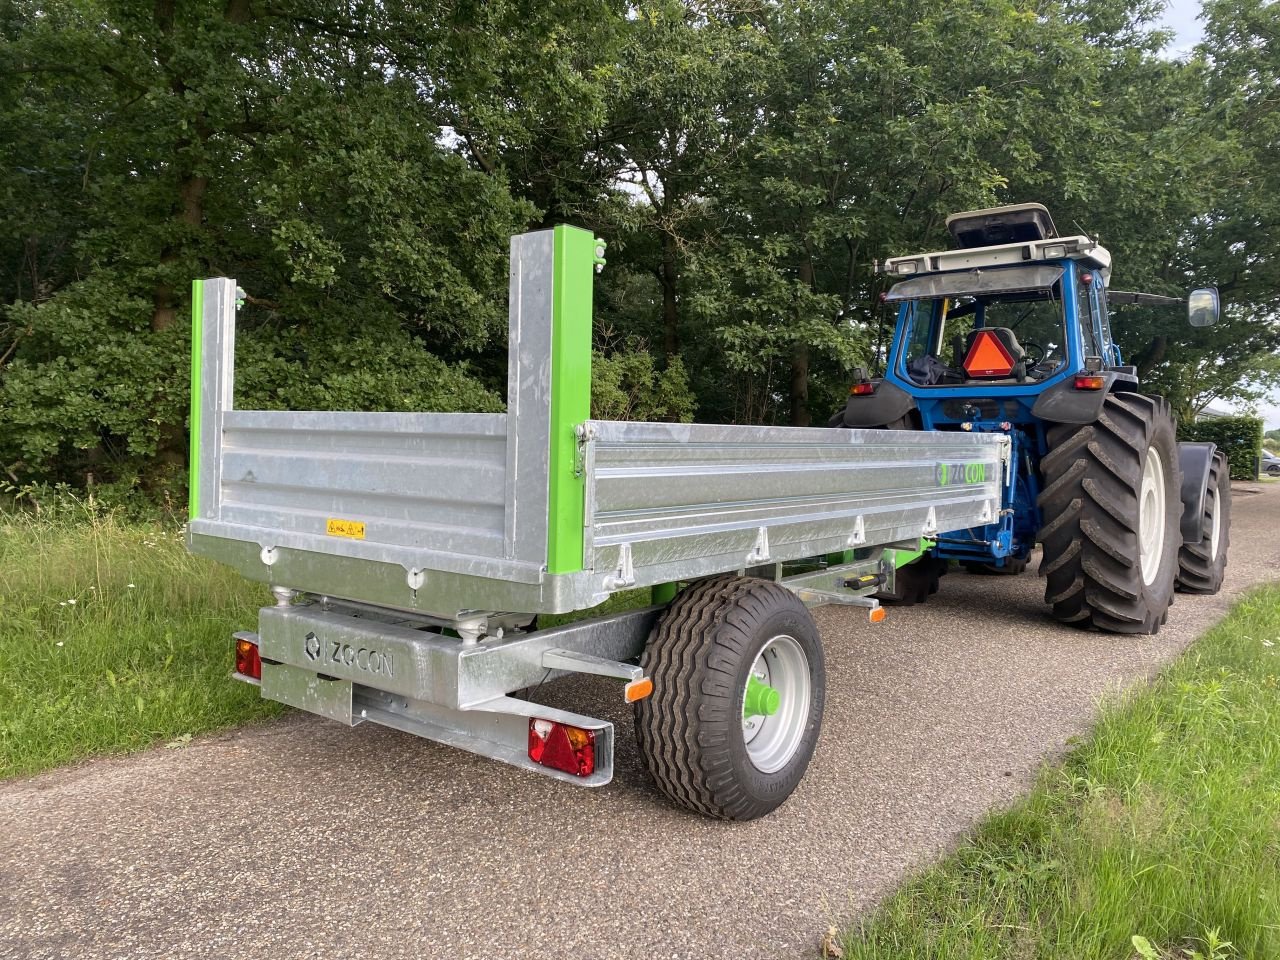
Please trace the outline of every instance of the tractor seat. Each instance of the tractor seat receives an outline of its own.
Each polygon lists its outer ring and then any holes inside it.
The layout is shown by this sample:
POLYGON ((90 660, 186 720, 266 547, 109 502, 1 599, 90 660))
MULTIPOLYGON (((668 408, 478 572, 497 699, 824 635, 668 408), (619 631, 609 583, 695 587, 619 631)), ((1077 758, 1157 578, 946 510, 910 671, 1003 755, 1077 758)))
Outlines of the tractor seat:
POLYGON ((987 327, 974 330, 963 336, 957 335, 952 342, 954 354, 954 368, 964 371, 967 379, 1007 379, 1012 377, 1022 381, 1026 379, 1025 349, 1019 344, 1012 330, 1004 327, 987 327), (985 332, 994 335, 1012 359, 1012 371, 994 374, 972 373, 964 369, 964 362, 971 350, 976 339, 985 332))

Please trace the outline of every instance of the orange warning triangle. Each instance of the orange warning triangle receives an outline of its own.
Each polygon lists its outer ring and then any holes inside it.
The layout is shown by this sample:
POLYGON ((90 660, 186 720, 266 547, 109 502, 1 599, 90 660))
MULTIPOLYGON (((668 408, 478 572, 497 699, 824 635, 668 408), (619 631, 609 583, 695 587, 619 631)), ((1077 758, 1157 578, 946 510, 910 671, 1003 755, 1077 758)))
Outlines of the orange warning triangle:
POLYGON ((974 340, 963 363, 964 368, 970 376, 1006 376, 1012 372, 1014 364, 1013 357, 996 335, 989 331, 981 331, 974 340))

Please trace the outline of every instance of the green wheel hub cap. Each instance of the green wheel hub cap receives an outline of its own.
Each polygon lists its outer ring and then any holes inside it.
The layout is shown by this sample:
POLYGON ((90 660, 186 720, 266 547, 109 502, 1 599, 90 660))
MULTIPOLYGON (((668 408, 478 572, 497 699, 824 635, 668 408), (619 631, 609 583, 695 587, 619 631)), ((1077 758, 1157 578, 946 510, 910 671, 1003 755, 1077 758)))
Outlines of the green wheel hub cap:
POLYGON ((778 690, 759 680, 754 675, 749 677, 745 694, 743 712, 744 718, 759 716, 771 717, 778 712, 781 702, 781 697, 778 690))

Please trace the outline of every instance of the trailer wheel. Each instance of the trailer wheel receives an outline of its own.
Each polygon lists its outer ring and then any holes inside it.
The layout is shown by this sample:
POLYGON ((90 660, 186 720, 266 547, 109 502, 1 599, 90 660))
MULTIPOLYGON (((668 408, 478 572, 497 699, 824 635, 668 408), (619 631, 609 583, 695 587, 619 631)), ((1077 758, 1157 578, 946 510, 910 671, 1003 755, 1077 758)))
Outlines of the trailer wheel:
POLYGON ((744 821, 762 817, 781 805, 796 788, 810 762, 819 734, 825 696, 825 669, 818 631, 805 605, 789 590, 771 581, 728 575, 697 582, 678 595, 656 624, 640 660, 655 686, 652 695, 636 704, 635 717, 640 753, 658 788, 677 805, 716 818, 744 821))
POLYGON ((1185 592, 1197 594, 1217 594, 1224 579, 1228 551, 1231 498, 1229 468, 1226 457, 1221 451, 1216 451, 1211 462, 1201 526, 1201 540, 1196 543, 1183 544, 1179 552, 1178 588, 1185 592))
POLYGON ((1048 430, 1048 452, 1041 463, 1044 486, 1038 500, 1045 522, 1038 535, 1044 549, 1039 573, 1047 578, 1046 597, 1057 620, 1117 633, 1157 633, 1173 599, 1180 535, 1180 473, 1173 419, 1166 400, 1130 393, 1107 395, 1097 421, 1086 425, 1055 425, 1048 430))

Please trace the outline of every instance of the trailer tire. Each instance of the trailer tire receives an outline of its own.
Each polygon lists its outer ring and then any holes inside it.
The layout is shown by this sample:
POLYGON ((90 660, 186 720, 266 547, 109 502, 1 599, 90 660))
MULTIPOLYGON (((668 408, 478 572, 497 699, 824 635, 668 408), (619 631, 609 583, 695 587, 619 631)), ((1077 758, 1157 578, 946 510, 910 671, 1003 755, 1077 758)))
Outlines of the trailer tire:
POLYGON ((1173 418, 1166 400, 1134 393, 1108 394, 1096 421, 1085 425, 1057 424, 1048 429, 1048 452, 1041 463, 1044 486, 1038 500, 1043 515, 1041 575, 1047 578, 1045 598, 1057 620, 1115 633, 1153 634, 1160 630, 1173 599, 1180 535, 1180 473, 1173 418))
POLYGON ((1201 524, 1201 539, 1195 543, 1184 543, 1179 550, 1178 590, 1189 593, 1209 595, 1216 594, 1220 589, 1224 578, 1228 555, 1231 502, 1231 490, 1227 457, 1220 451, 1216 451, 1211 461, 1201 524))
POLYGON ((683 590, 664 612, 652 632, 639 662, 654 684, 653 694, 635 704, 635 723, 640 753, 658 789, 677 805, 716 818, 739 821, 755 820, 777 808, 791 795, 805 773, 818 739, 825 697, 825 669, 818 631, 806 607, 791 591, 771 581, 728 575, 700 581, 683 590), (745 718, 749 681, 753 674, 779 693, 772 715, 745 718))

